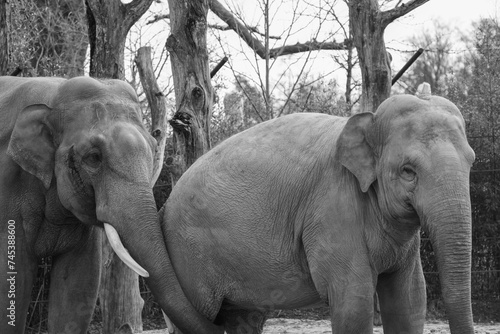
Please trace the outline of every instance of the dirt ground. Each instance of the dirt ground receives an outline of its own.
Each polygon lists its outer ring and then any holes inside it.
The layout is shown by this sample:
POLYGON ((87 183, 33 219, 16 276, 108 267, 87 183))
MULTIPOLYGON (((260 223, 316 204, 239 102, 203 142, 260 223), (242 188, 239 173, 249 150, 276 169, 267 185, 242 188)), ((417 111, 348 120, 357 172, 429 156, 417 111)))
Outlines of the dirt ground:
MULTIPOLYGON (((326 334, 331 333, 330 321, 326 320, 285 319, 279 318, 267 320, 264 330, 264 334, 326 334)), ((443 322, 428 323, 425 325, 424 334, 446 334, 450 333, 448 325, 443 322)), ((489 324, 475 324, 475 334, 500 334, 500 323, 493 323, 489 324)), ((143 333, 152 334, 167 334, 167 330, 157 330, 153 331, 146 331, 143 333)), ((374 334, 382 334, 383 332, 382 327, 376 327, 374 330, 374 334)))

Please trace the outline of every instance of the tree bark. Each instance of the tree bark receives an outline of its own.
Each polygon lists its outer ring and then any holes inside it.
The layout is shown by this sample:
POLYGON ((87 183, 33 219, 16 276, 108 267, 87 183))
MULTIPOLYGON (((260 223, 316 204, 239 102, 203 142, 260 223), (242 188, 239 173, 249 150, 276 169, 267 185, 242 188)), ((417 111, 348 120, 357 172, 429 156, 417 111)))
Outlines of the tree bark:
POLYGON ((0 75, 7 75, 9 62, 9 32, 10 10, 9 0, 0 0, 0 75))
POLYGON ((199 157, 210 148, 210 136, 209 132, 213 101, 213 92, 210 79, 206 38, 207 32, 207 14, 210 0, 191 1, 187 0, 169 0, 171 23, 171 34, 166 41, 166 47, 170 54, 176 101, 176 112, 169 122, 173 128, 174 161, 178 164, 180 169, 184 171, 199 157))
POLYGON ((138 50, 135 61, 137 66, 142 86, 146 95, 151 112, 152 123, 151 130, 152 136, 157 140, 158 144, 154 160, 154 180, 156 181, 162 169, 165 149, 166 139, 167 139, 166 132, 167 122, 166 118, 167 112, 165 97, 156 80, 152 64, 151 55, 151 47, 142 47, 138 50))
MULTIPOLYGON (((136 0, 128 4, 122 4, 120 0, 86 0, 90 48, 90 77, 125 79, 124 60, 124 50, 127 33, 134 23, 141 17, 151 4, 153 0, 136 0)), ((122 262, 112 250, 106 238, 103 238, 103 264, 101 280, 100 299, 103 322, 103 333, 107 334, 116 333, 142 332, 142 320, 141 313, 144 303, 140 295, 138 276, 122 262)))
POLYGON ((383 24, 380 14, 378 0, 349 0, 349 12, 350 28, 352 32, 353 42, 358 54, 362 77, 362 91, 360 112, 374 112, 381 102, 385 100, 390 95, 391 85, 391 71, 385 46, 384 35, 385 26, 383 24))
POLYGON ((145 12, 150 6, 153 0, 135 0, 128 4, 122 4, 120 0, 109 0, 105 1, 93 0, 86 0, 87 12, 89 27, 90 55, 91 59, 90 64, 90 75, 95 76, 120 79, 124 79, 125 75, 124 68, 124 52, 126 37, 130 29, 133 25, 145 12))

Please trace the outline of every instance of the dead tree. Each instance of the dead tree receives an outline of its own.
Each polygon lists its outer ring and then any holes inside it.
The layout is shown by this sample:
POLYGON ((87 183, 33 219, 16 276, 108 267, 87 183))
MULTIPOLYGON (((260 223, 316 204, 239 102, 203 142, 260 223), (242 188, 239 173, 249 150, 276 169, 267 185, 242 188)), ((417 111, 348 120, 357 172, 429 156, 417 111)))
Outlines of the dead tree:
POLYGON ((390 95, 391 83, 391 76, 390 61, 385 47, 384 36, 384 32, 387 26, 398 18, 403 16, 430 0, 410 0, 403 4, 401 0, 392 10, 381 11, 378 0, 348 0, 350 29, 353 37, 353 43, 356 48, 358 54, 362 77, 362 93, 360 110, 374 112, 381 102, 385 100, 390 95))
POLYGON ((209 0, 168 0, 170 12, 171 34, 166 41, 166 47, 170 54, 176 101, 176 111, 173 117, 169 122, 174 131, 173 139, 174 153, 173 160, 179 167, 183 172, 199 157, 209 149, 210 145, 209 131, 213 100, 213 91, 210 76, 206 38, 207 32, 207 16, 209 5, 209 0))

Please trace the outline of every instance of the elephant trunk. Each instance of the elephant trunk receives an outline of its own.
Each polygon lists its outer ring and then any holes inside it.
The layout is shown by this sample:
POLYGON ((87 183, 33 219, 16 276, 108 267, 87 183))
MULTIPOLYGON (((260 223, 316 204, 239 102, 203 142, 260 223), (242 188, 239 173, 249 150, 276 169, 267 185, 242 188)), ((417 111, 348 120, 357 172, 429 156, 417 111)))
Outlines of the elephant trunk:
POLYGON ((437 183, 439 186, 434 193, 435 195, 429 198, 427 214, 424 214, 423 227, 429 234, 434 251, 436 255, 442 292, 449 321, 451 333, 474 333, 471 304, 471 253, 472 247, 471 234, 471 211, 468 172, 461 176, 457 175, 437 183))
POLYGON ((146 281, 151 291, 163 310, 179 329, 186 333, 222 333, 221 329, 202 316, 192 305, 183 292, 172 266, 158 219, 158 215, 151 189, 146 186, 139 187, 135 185, 130 187, 117 189, 108 189, 102 196, 96 190, 97 216, 99 221, 112 226, 118 233, 119 237, 130 254, 131 258, 136 261, 149 275, 146 281))

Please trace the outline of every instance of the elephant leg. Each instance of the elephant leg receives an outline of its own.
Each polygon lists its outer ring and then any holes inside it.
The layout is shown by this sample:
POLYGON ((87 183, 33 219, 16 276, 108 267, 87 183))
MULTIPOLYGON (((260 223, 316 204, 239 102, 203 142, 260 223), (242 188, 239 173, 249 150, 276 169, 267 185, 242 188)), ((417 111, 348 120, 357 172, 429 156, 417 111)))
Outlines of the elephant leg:
POLYGON ((20 334, 24 333, 25 325, 30 302, 34 279, 37 271, 37 260, 30 255, 22 226, 21 221, 3 220, 0 229, 0 255, 1 253, 0 263, 0 333, 11 334, 20 334))
POLYGON ((227 334, 259 334, 263 332, 263 328, 266 318, 267 313, 257 310, 233 309, 225 309, 220 311, 216 321, 224 323, 224 327, 227 334))
POLYGON ((328 302, 330 306, 330 310, 332 327, 332 334, 369 334, 373 333, 373 318, 374 310, 373 308, 374 302, 373 298, 375 289, 372 282, 361 282, 357 284, 352 283, 345 287, 330 286, 328 290, 328 302))
POLYGON ((422 334, 425 321, 426 307, 426 300, 425 281, 420 260, 417 256, 415 261, 404 270, 388 274, 383 274, 379 276, 377 288, 381 311, 383 327, 385 334, 397 333, 402 334, 422 334))
POLYGON ((71 251, 60 255, 53 258, 53 263, 51 273, 51 281, 49 295, 49 304, 48 327, 49 333, 81 334, 85 334, 92 317, 98 293, 100 276, 101 262, 101 249, 100 249, 102 234, 99 228, 94 227, 89 230, 90 235, 80 246, 76 247, 71 251))

